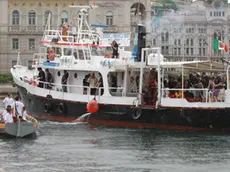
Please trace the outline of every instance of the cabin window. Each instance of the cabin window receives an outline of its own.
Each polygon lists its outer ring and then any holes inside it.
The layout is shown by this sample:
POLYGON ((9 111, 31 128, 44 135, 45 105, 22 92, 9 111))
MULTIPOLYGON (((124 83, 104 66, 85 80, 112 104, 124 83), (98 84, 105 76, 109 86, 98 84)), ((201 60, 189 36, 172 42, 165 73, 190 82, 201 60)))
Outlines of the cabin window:
POLYGON ((72 54, 72 49, 70 48, 64 48, 64 55, 69 56, 73 55, 72 54))
POLYGON ((55 48, 55 51, 56 55, 62 56, 60 55, 62 55, 61 50, 61 48, 55 48))
POLYGON ((15 10, 12 12, 12 25, 19 25, 20 15, 19 16, 19 11, 15 10))
POLYGON ((76 73, 74 73, 74 78, 77 78, 78 76, 78 74, 76 73))

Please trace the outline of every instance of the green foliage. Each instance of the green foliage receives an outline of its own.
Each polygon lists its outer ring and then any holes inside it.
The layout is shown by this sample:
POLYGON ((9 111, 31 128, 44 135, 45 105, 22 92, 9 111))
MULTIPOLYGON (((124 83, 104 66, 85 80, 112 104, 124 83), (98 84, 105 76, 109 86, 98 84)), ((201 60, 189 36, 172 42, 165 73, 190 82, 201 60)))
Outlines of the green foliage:
POLYGON ((13 78, 11 74, 0 74, 0 83, 13 83, 13 78))

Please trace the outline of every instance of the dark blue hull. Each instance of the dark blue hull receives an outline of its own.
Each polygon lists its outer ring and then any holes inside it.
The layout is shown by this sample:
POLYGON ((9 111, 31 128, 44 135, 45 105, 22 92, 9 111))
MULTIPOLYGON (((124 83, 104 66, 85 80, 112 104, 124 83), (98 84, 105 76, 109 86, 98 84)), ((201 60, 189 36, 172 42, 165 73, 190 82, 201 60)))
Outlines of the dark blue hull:
MULTIPOLYGON (((100 104, 98 112, 92 114, 86 119, 88 123, 95 124, 101 124, 125 127, 151 128, 160 129, 180 130, 203 131, 230 131, 230 109, 225 109, 223 110, 219 109, 215 110, 205 109, 187 109, 169 108, 165 108, 155 109, 151 107, 134 108, 133 106, 107 105, 100 104)), ((29 113, 38 118, 53 120, 64 121, 73 121, 82 115, 87 113, 86 107, 86 103, 78 102, 74 102, 62 100, 56 100, 50 97, 45 98, 27 93, 26 89, 22 87, 18 87, 20 95, 23 101, 26 106, 29 113)))

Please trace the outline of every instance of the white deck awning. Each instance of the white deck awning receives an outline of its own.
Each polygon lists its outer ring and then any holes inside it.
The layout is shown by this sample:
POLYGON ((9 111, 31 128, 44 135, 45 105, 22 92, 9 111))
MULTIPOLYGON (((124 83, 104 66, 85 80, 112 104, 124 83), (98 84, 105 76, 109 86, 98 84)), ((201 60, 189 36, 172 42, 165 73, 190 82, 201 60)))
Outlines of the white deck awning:
POLYGON ((226 67, 224 64, 208 61, 190 61, 186 62, 161 62, 161 68, 179 68, 177 69, 184 67, 185 70, 194 71, 225 71, 226 67))

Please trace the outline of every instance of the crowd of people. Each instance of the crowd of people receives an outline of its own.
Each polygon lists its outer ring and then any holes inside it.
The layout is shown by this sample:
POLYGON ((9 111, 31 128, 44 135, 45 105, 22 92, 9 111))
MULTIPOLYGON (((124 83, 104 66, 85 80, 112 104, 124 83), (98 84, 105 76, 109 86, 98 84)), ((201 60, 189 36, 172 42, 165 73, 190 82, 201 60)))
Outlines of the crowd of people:
MULTIPOLYGON (((184 80, 184 89, 191 89, 192 87, 192 90, 186 90, 182 92, 181 90, 177 90, 175 91, 171 90, 167 93, 169 97, 174 98, 181 98, 183 93, 183 95, 186 99, 198 101, 206 101, 207 97, 209 102, 215 102, 224 101, 225 95, 225 91, 227 88, 227 79, 226 74, 222 73, 215 72, 211 74, 208 74, 204 72, 202 74, 194 73, 190 73, 188 78, 184 80), (205 90, 201 90, 203 89, 207 89, 208 90, 208 94, 206 94, 205 90)), ((174 88, 182 88, 182 77, 178 77, 177 79, 173 77, 169 77, 168 80, 164 80, 164 87, 167 88, 173 89, 174 88)))
MULTIPOLYGON (((99 77, 98 79, 95 75, 95 73, 89 73, 91 74, 87 74, 83 80, 83 86, 88 87, 90 87, 90 94, 93 95, 99 94, 99 93, 97 93, 98 88, 102 88, 103 86, 103 80, 101 75, 99 72, 99 77)), ((85 88, 84 87, 83 94, 87 94, 87 88, 85 88)), ((100 94, 101 95, 103 95, 104 91, 104 89, 100 89, 100 94)))
POLYGON ((9 93, 7 97, 3 100, 3 104, 5 109, 0 116, 0 122, 3 123, 10 123, 17 122, 19 119, 22 122, 27 120, 27 115, 26 108, 22 102, 21 101, 19 96, 16 96, 14 100, 11 93, 9 93))

